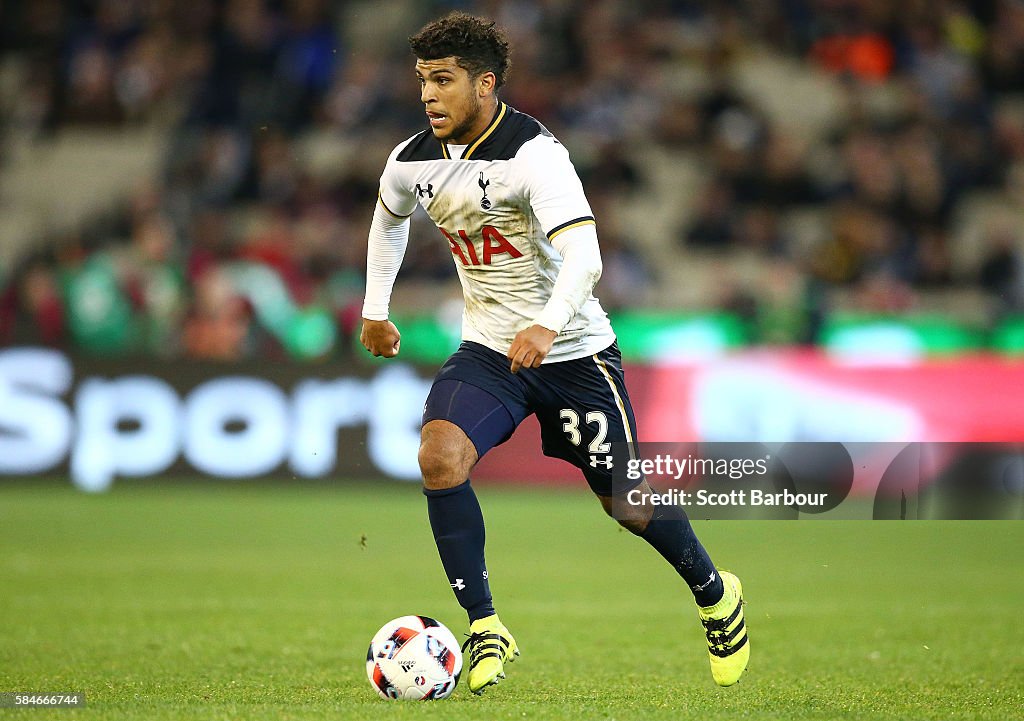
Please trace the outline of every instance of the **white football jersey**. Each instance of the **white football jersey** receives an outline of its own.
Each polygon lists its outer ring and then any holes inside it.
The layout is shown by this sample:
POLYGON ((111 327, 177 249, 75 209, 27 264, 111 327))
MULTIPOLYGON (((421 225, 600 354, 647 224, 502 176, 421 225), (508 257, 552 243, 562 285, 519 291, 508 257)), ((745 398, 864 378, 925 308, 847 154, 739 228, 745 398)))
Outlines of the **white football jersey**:
MULTIPOLYGON (((493 122, 468 146, 449 146, 435 138, 429 128, 400 144, 390 155, 381 179, 379 200, 386 211, 399 218, 410 216, 418 202, 439 229, 440 240, 449 244, 463 289, 465 302, 462 337, 505 354, 517 333, 533 324, 550 297, 563 260, 551 241, 566 231, 595 222, 580 181, 564 147, 535 119, 500 102, 493 122)), ((597 353, 616 340, 608 318, 592 294, 558 335, 545 362, 570 360, 597 353)))

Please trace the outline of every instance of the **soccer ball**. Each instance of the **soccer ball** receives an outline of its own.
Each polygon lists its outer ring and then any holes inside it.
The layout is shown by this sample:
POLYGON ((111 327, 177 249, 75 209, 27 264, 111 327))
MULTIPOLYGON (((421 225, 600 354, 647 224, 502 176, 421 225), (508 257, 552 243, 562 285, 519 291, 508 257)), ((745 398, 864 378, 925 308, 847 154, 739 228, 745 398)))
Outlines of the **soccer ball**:
POLYGON ((374 635, 367 653, 366 668, 370 683, 383 699, 432 700, 447 698, 456 687, 463 662, 458 642, 450 630, 439 622, 426 616, 412 615, 401 617, 388 622, 374 635))

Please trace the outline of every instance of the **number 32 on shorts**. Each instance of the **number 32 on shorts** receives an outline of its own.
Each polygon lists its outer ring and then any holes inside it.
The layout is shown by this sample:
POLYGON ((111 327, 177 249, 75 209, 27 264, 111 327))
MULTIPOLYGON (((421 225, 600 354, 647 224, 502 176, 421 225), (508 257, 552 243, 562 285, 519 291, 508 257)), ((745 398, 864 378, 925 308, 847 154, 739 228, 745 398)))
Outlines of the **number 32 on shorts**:
MULTIPOLYGON (((585 421, 588 426, 596 425, 596 432, 593 439, 588 446, 589 453, 597 454, 608 454, 612 444, 605 442, 608 430, 608 422, 606 414, 600 411, 588 411, 585 416, 585 421)), ((565 408, 560 410, 560 418, 564 421, 563 430, 567 435, 570 442, 578 447, 583 439, 579 429, 580 415, 573 409, 565 408)))

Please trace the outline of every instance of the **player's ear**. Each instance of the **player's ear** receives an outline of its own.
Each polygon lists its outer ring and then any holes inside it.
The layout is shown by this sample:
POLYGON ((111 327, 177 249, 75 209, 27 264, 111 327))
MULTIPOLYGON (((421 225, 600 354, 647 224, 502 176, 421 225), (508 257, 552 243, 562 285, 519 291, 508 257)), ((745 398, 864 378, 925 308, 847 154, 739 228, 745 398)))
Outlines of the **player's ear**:
POLYGON ((496 90, 496 77, 494 73, 489 71, 486 71, 479 76, 477 80, 478 92, 481 98, 491 94, 496 90))

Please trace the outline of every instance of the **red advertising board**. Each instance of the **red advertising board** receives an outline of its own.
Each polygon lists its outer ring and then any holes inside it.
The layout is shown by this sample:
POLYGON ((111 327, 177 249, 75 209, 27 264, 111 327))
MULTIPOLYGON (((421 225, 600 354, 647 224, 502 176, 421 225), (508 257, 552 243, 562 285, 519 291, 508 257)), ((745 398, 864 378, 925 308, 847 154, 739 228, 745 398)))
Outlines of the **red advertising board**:
MULTIPOLYGON (((888 442, 1024 442, 1024 362, 983 355, 900 364, 845 363, 817 351, 773 350, 742 353, 699 364, 627 367, 626 377, 638 424, 637 436, 641 442, 730 441, 790 442, 799 441, 888 442)), ((495 480, 540 479, 582 484, 578 473, 564 462, 540 456, 538 426, 531 419, 508 442, 488 455, 478 466, 474 477, 495 480)))
MULTIPOLYGON (((119 479, 186 473, 225 478, 392 478, 416 482, 420 416, 434 370, 392 361, 374 364, 252 364, 237 366, 140 361, 84 360, 41 347, 0 349, 0 476, 24 477, 65 472, 83 490, 104 491, 119 479)), ((848 364, 817 352, 753 351, 692 365, 659 364, 626 369, 641 442, 824 442, 897 444, 915 442, 1024 442, 1024 364, 988 355, 888 365, 848 364)), ((474 480, 583 483, 577 470, 541 454, 537 423, 529 418, 508 442, 488 454, 474 471, 474 480)))

